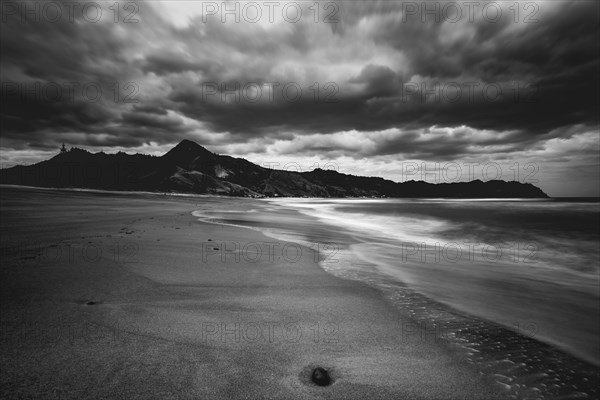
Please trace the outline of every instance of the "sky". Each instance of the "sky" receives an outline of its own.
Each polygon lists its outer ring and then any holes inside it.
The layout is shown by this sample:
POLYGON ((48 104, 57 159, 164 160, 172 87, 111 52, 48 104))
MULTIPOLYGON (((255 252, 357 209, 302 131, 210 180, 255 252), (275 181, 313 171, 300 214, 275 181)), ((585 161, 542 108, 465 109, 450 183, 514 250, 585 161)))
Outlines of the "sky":
POLYGON ((0 160, 2 167, 34 163, 54 156, 62 144, 94 151, 163 154, 183 139, 193 140, 214 152, 245 158, 265 167, 304 171, 319 167, 358 175, 379 176, 396 181, 426 180, 434 183, 493 179, 514 180, 535 184, 551 196, 600 196, 600 34, 599 1, 459 1, 455 2, 365 1, 171 1, 47 2, 2 0, 0 28, 1 105, 0 112, 0 160))

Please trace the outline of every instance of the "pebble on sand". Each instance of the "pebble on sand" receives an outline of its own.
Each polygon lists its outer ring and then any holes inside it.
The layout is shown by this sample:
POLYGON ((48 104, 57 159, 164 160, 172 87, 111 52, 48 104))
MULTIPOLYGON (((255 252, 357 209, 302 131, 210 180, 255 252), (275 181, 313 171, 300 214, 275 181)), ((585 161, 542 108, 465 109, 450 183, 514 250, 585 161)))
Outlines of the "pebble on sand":
POLYGON ((319 367, 318 367, 313 370, 312 376, 311 378, 314 383, 319 386, 327 386, 331 383, 331 379, 329 375, 328 371, 323 368, 319 367))

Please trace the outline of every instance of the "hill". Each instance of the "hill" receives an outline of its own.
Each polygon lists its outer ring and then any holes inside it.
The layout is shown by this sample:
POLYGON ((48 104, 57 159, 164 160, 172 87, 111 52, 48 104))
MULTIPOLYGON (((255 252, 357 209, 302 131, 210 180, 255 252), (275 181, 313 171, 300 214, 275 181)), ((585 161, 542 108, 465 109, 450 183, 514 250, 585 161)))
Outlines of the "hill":
POLYGON ((75 147, 48 160, 29 166, 18 166, 0 170, 0 183, 44 187, 67 188, 85 188, 106 190, 193 193, 253 197, 422 197, 475 198, 547 198, 546 194, 534 185, 516 182, 494 181, 483 182, 479 180, 468 182, 433 184, 422 181, 395 182, 376 177, 366 177, 343 174, 335 171, 318 169, 308 172, 296 172, 270 169, 259 166, 243 159, 213 153, 193 141, 184 140, 161 157, 139 154, 131 155, 121 152, 115 154, 93 153, 75 147))

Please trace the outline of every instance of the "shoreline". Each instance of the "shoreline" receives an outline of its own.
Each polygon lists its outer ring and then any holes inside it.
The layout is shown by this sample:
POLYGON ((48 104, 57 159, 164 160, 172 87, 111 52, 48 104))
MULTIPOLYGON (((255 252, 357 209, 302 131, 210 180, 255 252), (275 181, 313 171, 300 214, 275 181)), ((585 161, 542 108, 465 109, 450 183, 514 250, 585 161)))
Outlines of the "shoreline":
MULTIPOLYGON (((381 274, 378 264, 361 257, 360 268, 348 268, 358 256, 349 249, 357 243, 351 240, 345 244, 346 261, 340 264, 335 261, 329 264, 321 260, 320 265, 327 272, 340 278, 359 282, 374 288, 394 306, 408 323, 400 328, 410 335, 416 335, 427 341, 446 346, 457 353, 457 357, 496 380, 498 384, 519 398, 535 395, 566 396, 579 393, 594 397, 600 394, 591 382, 597 381, 600 377, 599 371, 593 361, 564 349, 565 345, 538 339, 536 326, 508 326, 459 309, 414 290, 409 285, 381 274)), ((276 228, 272 234, 268 229, 245 225, 249 229, 258 230, 275 239, 296 238, 287 231, 282 234, 276 228)), ((283 208, 308 218, 316 219, 296 208, 283 206, 283 208)), ((222 213, 221 224, 228 225, 226 213, 222 213)), ((219 224, 219 219, 203 215, 204 218, 211 218, 211 223, 219 224)), ((330 225, 331 229, 342 235, 336 226, 330 225)), ((337 244, 346 242, 338 236, 337 244)), ((304 241, 311 244, 310 238, 305 236, 304 241)))
MULTIPOLYGON (((444 245, 458 249, 460 260, 447 260, 447 253, 429 263, 439 265, 433 270, 439 273, 449 270, 458 269, 462 274, 471 272, 460 264, 464 262, 483 268, 499 269, 496 264, 469 249, 467 241, 463 245, 459 239, 447 239, 439 233, 445 229, 458 229, 450 223, 448 227, 437 221, 447 216, 440 214, 428 228, 420 217, 426 220, 432 217, 428 214, 417 217, 406 218, 400 214, 401 220, 388 222, 390 226, 379 229, 377 223, 387 223, 374 212, 373 216, 336 211, 338 207, 344 209, 345 201, 330 200, 325 202, 324 211, 305 208, 301 201, 299 207, 293 203, 283 202, 282 207, 290 208, 330 226, 329 231, 342 231, 348 233, 352 238, 348 245, 350 253, 347 264, 352 264, 354 260, 360 260, 356 264, 367 263, 376 266, 379 273, 389 276, 393 280, 405 284, 414 290, 434 301, 439 302, 471 318, 486 319, 511 330, 513 323, 503 315, 490 315, 491 310, 473 308, 470 304, 461 303, 459 298, 454 299, 438 295, 430 287, 427 292, 419 280, 420 276, 411 276, 412 270, 422 270, 431 266, 407 256, 402 261, 389 258, 393 256, 401 257, 403 251, 416 253, 423 258, 424 250, 419 253, 410 246, 414 243, 427 242, 420 245, 431 247, 444 245), (421 219, 418 226, 413 222, 421 219), (367 219, 372 217, 374 222, 367 219)), ((505 283, 501 279, 512 279, 515 284, 523 285, 524 290, 533 292, 545 289, 533 286, 527 287, 528 280, 537 279, 545 285, 564 282, 573 286, 565 286, 564 290, 578 291, 593 304, 598 295, 598 287, 592 283, 598 280, 597 271, 591 270, 586 271, 566 268, 560 272, 554 264, 549 266, 551 274, 544 278, 534 276, 544 272, 545 261, 531 260, 522 255, 537 255, 538 247, 534 248, 535 253, 517 252, 516 246, 506 247, 504 243, 484 242, 483 245, 492 243, 491 248, 500 249, 507 257, 498 261, 498 265, 504 267, 506 278, 495 276, 499 284, 505 283), (524 283, 517 280, 522 277, 526 278, 524 283)), ((597 357, 597 349, 590 344, 598 345, 597 337, 587 338, 590 346, 574 346, 572 341, 564 340, 552 335, 548 335, 543 337, 545 342, 559 348, 575 357, 598 366, 600 361, 597 357)), ((597 314, 598 310, 589 307, 581 309, 592 315, 597 314)), ((545 321, 532 319, 528 322, 539 325, 545 321)), ((483 278, 493 279, 495 275, 483 275, 483 278)), ((504 295, 518 295, 518 293, 503 292, 504 295)), ((560 307, 562 303, 554 301, 553 306, 560 307)), ((426 282, 436 288, 437 282, 426 282)), ((345 271, 358 268, 346 266, 345 271)), ((541 248, 539 253, 548 259, 541 248)), ((467 284, 463 289, 470 289, 467 284)), ((526 322, 521 320, 519 326, 526 322)))
MULTIPOLYGON (((132 195, 139 194, 187 197, 193 198, 197 197, 233 199, 248 199, 268 201, 275 200, 295 199, 318 200, 336 199, 341 200, 345 199, 352 200, 372 200, 407 199, 405 200, 415 199, 469 201, 544 201, 566 199, 570 199, 570 197, 554 197, 550 196, 544 197, 524 197, 504 198, 482 197, 377 197, 308 197, 286 196, 272 196, 262 195, 262 197, 242 196, 235 196, 215 194, 207 194, 187 192, 158 192, 131 190, 116 190, 70 187, 54 187, 34 186, 5 183, 0 183, 0 187, 63 191, 120 194, 128 194, 132 195)), ((579 197, 582 199, 598 199, 600 202, 600 197, 591 197, 579 197)))

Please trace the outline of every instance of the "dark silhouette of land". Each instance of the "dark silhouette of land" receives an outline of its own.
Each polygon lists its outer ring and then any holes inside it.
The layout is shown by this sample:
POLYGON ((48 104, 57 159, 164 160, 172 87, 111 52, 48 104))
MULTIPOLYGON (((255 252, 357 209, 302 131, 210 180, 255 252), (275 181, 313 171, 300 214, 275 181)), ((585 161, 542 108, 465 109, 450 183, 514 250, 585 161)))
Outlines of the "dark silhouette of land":
POLYGON ((343 174, 336 171, 318 169, 308 172, 298 172, 270 169, 259 166, 244 159, 215 154, 194 142, 185 139, 161 157, 139 154, 131 155, 121 152, 116 154, 92 153, 75 147, 50 159, 30 166, 18 166, 0 170, 0 183, 41 187, 98 189, 105 190, 166 192, 212 194, 245 197, 383 197, 400 198, 404 197, 423 198, 441 197, 456 198, 548 198, 544 192, 532 184, 496 180, 484 182, 477 180, 469 182, 431 184, 423 181, 410 181, 398 183, 378 177, 366 177, 343 174))

